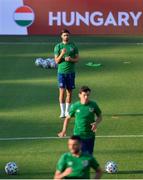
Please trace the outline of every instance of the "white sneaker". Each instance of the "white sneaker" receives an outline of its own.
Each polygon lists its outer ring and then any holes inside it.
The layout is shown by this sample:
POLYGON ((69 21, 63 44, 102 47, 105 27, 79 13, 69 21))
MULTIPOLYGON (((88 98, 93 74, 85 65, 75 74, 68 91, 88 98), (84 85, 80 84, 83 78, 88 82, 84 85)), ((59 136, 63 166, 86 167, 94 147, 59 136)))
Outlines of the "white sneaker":
POLYGON ((61 113, 59 117, 61 118, 65 118, 65 116, 66 118, 65 113, 61 113))

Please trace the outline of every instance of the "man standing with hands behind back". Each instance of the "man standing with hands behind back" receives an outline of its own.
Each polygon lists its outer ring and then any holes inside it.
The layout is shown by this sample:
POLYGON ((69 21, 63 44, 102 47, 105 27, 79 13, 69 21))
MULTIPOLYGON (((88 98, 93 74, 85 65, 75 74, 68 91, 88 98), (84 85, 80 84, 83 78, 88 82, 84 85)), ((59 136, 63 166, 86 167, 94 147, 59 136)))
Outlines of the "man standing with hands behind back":
POLYGON ((68 116, 69 109, 71 101, 72 95, 72 91, 75 87, 75 63, 77 63, 79 58, 78 51, 78 50, 74 43, 70 42, 69 39, 70 32, 66 29, 65 29, 61 31, 61 36, 62 42, 57 44, 54 49, 55 61, 58 65, 58 76, 59 94, 59 99, 60 107, 61 111, 60 118, 64 118, 64 117, 68 116), (66 99, 65 97, 66 94, 66 99))

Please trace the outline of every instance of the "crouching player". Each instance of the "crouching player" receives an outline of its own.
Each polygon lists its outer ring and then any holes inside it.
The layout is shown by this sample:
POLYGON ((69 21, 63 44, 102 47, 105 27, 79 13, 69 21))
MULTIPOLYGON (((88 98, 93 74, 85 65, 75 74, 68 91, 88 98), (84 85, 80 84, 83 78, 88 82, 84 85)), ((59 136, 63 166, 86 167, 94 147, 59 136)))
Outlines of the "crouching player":
POLYGON ((57 164, 57 166, 55 174, 54 179, 90 179, 90 168, 93 168, 95 171, 96 172, 95 179, 100 179, 102 175, 102 169, 101 169, 99 164, 96 159, 92 156, 91 155, 82 153, 81 148, 81 140, 79 136, 75 136, 73 135, 68 141, 68 146, 69 152, 63 154, 60 158, 57 164))

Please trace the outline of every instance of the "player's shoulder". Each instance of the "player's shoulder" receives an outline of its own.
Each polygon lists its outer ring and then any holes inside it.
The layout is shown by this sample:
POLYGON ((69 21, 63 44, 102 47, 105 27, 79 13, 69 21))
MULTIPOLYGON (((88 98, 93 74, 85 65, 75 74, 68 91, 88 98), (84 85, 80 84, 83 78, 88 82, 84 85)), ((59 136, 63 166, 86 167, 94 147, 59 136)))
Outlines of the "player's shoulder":
POLYGON ((80 106, 80 101, 77 101, 73 103, 72 106, 76 107, 80 106))
POLYGON ((61 157, 61 158, 65 159, 70 156, 70 153, 68 152, 66 152, 62 154, 61 157))
POLYGON ((56 48, 60 48, 62 46, 62 42, 60 42, 55 45, 56 48))

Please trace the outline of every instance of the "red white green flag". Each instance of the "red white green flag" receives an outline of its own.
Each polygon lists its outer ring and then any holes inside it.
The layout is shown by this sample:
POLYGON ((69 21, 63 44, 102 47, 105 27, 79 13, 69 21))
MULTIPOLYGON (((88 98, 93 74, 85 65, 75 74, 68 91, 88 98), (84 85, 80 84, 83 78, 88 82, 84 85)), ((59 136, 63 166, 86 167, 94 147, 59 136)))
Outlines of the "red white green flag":
POLYGON ((17 8, 14 13, 14 19, 17 24, 24 27, 28 27, 29 26, 33 23, 35 15, 34 14, 33 10, 28 6, 23 6, 18 8, 17 8))

